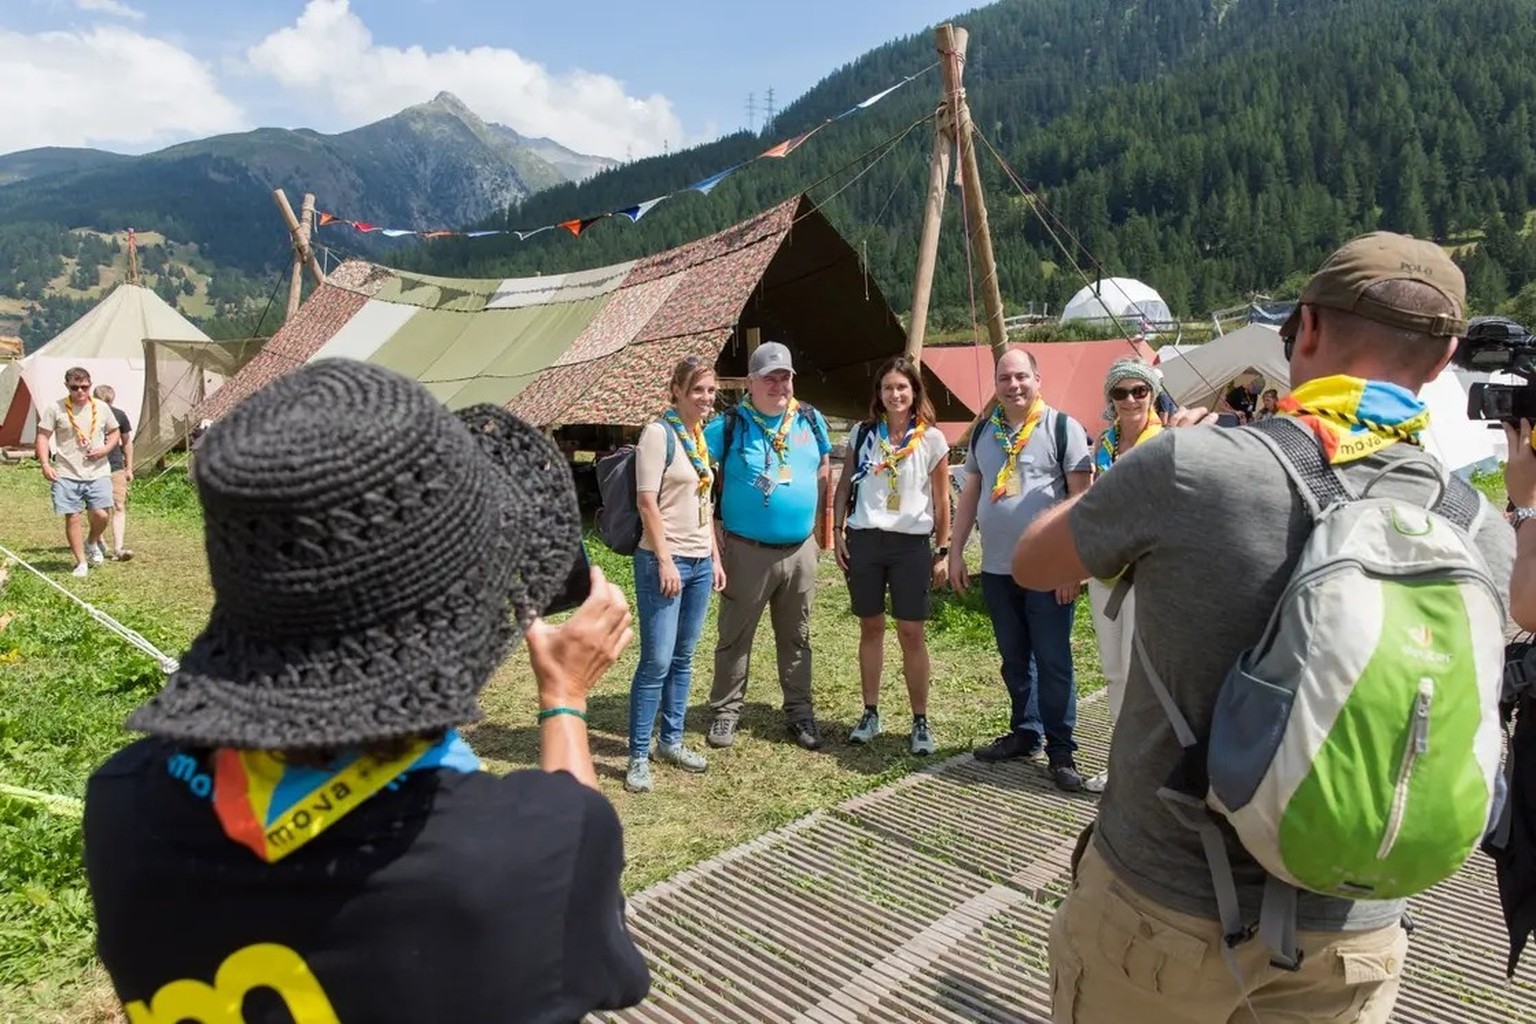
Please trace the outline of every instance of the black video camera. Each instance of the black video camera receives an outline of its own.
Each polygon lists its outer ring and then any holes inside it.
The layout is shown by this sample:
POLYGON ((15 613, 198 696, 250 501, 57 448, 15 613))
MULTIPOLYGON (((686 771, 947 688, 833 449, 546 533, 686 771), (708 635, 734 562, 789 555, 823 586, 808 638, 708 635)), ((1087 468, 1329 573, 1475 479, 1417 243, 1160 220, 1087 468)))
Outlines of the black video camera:
POLYGON ((1536 338, 1525 327, 1506 317, 1488 316, 1472 319, 1453 357, 1455 364, 1471 371, 1508 373, 1523 378, 1524 384, 1473 383, 1469 388, 1468 417, 1474 420, 1517 422, 1522 419, 1536 421, 1536 357, 1536 338))

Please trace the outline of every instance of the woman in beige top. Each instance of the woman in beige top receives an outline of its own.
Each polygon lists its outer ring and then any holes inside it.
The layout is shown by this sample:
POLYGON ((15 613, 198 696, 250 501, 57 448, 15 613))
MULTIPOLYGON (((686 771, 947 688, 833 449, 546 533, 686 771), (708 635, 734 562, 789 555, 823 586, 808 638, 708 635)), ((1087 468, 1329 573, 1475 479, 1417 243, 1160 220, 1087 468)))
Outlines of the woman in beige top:
POLYGON ((624 788, 634 793, 652 790, 650 757, 696 773, 707 769, 706 758, 682 745, 684 721, 691 685, 693 656, 712 591, 724 590, 725 575, 715 549, 710 502, 713 474, 703 436, 703 423, 714 407, 717 381, 710 361, 691 355, 675 365, 670 382, 671 404, 660 419, 645 426, 637 446, 635 463, 637 502, 644 530, 633 560, 640 655, 630 691, 629 764, 624 788), (658 711, 661 717, 660 741, 653 747, 650 739, 658 711))

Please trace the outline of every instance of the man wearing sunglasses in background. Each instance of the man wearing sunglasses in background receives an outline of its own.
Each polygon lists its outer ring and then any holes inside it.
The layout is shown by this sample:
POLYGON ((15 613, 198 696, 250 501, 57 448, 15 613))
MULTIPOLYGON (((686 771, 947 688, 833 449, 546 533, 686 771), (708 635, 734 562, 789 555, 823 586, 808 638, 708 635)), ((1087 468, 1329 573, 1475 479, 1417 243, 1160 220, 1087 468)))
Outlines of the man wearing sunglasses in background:
POLYGON ((40 408, 35 450, 45 478, 51 483, 53 510, 65 518, 65 533, 75 564, 72 575, 85 578, 91 564, 101 564, 106 559, 102 537, 110 522, 114 505, 110 463, 107 456, 120 442, 119 426, 108 404, 93 397, 90 373, 81 367, 72 367, 65 372, 66 397, 40 408), (85 511, 89 519, 89 536, 83 536, 79 515, 85 511))

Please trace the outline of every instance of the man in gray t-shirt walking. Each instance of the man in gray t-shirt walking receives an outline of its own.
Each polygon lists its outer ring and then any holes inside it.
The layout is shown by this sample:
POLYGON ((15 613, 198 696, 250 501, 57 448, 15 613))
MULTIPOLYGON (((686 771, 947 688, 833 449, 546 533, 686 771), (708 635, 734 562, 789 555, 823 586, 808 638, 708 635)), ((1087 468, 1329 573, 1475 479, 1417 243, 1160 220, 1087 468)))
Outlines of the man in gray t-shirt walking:
MULTIPOLYGON (((1296 908, 1298 968, 1276 969, 1265 941, 1240 934, 1229 950, 1201 837, 1178 821, 1157 795, 1183 761, 1179 741, 1138 657, 1133 664, 1111 747, 1109 781, 1089 840, 1074 867, 1074 883, 1053 924, 1050 945, 1055 1020, 1089 1024, 1253 1020, 1385 1022, 1392 1014, 1407 949, 1402 900, 1344 900, 1302 890, 1296 908)), ((1051 510, 1027 531, 1015 553, 1014 575, 1022 584, 1043 587, 1089 574, 1106 579, 1134 566, 1137 639, 1197 738, 1207 737, 1223 679, 1242 653, 1259 643, 1312 530, 1312 515, 1256 429, 1189 428, 1169 431, 1132 449, 1080 499, 1051 510)), ((1278 409, 1310 432, 1346 487, 1429 506, 1438 498, 1440 481, 1424 471, 1418 438, 1425 410, 1417 392, 1446 366, 1464 324, 1464 277, 1438 245, 1384 232, 1359 237, 1336 252, 1309 282, 1282 332, 1293 390, 1278 409)), ((1470 532, 1497 588, 1507 593, 1514 548, 1512 528, 1483 500, 1470 532)), ((1257 922, 1265 890, 1264 870, 1221 820, 1243 923, 1257 922)))
POLYGON ((1083 781, 1074 763, 1076 692, 1070 640, 1076 599, 1082 590, 1080 580, 1044 591, 1019 587, 1011 577, 1011 560, 1017 540, 1033 520, 1070 495, 1083 491, 1091 480, 1091 451, 1083 427, 1066 414, 1047 406, 1040 394, 1041 381, 1033 354, 1014 348, 1000 358, 994 371, 998 410, 978 425, 968 453, 949 557, 949 578, 961 593, 970 585, 963 554, 973 523, 980 526, 983 558, 980 580, 1002 662, 1002 674, 1011 700, 1010 731, 974 753, 982 761, 1040 757, 1042 739, 1053 782, 1064 791, 1079 790, 1083 781))

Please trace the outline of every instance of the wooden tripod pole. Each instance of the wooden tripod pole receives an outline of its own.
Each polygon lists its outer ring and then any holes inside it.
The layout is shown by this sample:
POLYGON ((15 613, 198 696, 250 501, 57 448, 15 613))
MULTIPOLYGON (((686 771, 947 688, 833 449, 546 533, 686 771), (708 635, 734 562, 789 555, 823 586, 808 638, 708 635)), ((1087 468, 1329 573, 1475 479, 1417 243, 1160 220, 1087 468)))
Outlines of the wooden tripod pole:
POLYGON ((970 243, 974 264, 979 272, 989 338, 996 357, 1000 358, 1007 350, 1007 339, 1002 301, 979 168, 976 161, 973 123, 962 85, 963 64, 968 34, 964 29, 953 29, 955 43, 947 48, 940 44, 941 53, 945 58, 942 64, 947 89, 955 107, 955 127, 963 186, 963 197, 970 229, 970 243))
POLYGON ((325 278, 310 245, 310 237, 314 216, 314 197, 311 193, 304 196, 302 207, 305 219, 302 223, 295 215, 284 191, 280 188, 274 190, 273 196, 291 236, 294 252, 294 271, 290 286, 288 315, 292 316, 298 307, 300 295, 300 269, 307 266, 316 285, 324 284, 325 278))
POLYGON ((936 125, 927 197, 914 282, 905 354, 916 362, 920 362, 925 335, 947 182, 950 171, 951 151, 954 145, 951 129, 952 122, 946 105, 941 106, 936 125))

